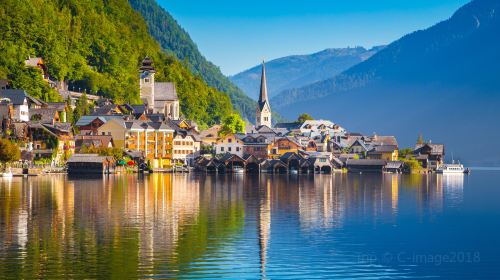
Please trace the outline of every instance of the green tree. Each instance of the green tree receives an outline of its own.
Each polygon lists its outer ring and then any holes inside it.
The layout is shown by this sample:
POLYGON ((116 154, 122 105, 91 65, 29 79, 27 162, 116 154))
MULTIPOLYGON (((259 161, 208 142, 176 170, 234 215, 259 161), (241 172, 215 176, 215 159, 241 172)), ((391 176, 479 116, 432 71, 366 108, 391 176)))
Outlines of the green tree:
POLYGON ((420 134, 418 135, 417 144, 420 145, 424 143, 424 142, 422 134, 420 134))
POLYGON ((14 161, 18 161, 20 158, 20 150, 18 146, 14 143, 8 139, 2 138, 0 138, 0 162, 4 165, 14 161))
POLYGON ((405 167, 406 172, 411 173, 417 173, 421 172, 422 168, 422 166, 420 162, 412 157, 403 160, 404 164, 404 169, 405 167))
POLYGON ((112 156, 115 160, 119 160, 123 159, 123 156, 124 154, 122 150, 118 148, 102 148, 98 149, 98 154, 102 156, 112 156))
POLYGON ((84 92, 77 100, 75 104, 75 107, 73 111, 73 114, 72 118, 73 124, 77 122, 82 116, 90 114, 90 105, 89 105, 87 96, 84 92))
POLYGON ((234 113, 223 119, 222 126, 221 130, 220 130, 218 135, 223 136, 234 133, 245 133, 245 123, 238 114, 234 113))
POLYGON ((74 121, 73 110, 72 112, 71 105, 71 99, 69 95, 65 101, 66 105, 65 107, 66 117, 66 122, 74 124, 77 121, 74 121))
POLYGON ((409 148, 404 148, 399 150, 399 157, 400 159, 404 159, 408 156, 412 156, 413 154, 413 149, 409 148))
POLYGON ((85 144, 83 145, 82 145, 79 151, 79 153, 83 154, 87 154, 89 153, 89 149, 85 144))
POLYGON ((300 115, 299 116, 297 120, 297 123, 302 123, 308 120, 314 120, 308 113, 304 113, 300 115))

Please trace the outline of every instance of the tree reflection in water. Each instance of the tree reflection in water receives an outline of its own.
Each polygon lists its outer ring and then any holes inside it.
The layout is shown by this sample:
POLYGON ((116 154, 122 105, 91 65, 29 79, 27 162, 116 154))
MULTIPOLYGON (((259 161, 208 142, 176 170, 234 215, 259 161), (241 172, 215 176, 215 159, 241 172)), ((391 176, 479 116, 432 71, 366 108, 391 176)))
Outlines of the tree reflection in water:
MULTIPOLYGON (((315 247, 317 243, 333 244, 340 240, 343 229, 353 222, 365 222, 374 228, 379 224, 396 223, 402 203, 400 195, 405 197, 405 205, 414 205, 416 214, 439 213, 443 208, 443 184, 453 186, 452 197, 459 197, 463 183, 432 175, 404 176, 398 175, 342 174, 309 176, 263 175, 186 175, 155 174, 142 177, 134 175, 109 176, 91 179, 76 179, 63 176, 43 176, 29 179, 17 178, 0 181, 0 263, 0 278, 142 278, 152 276, 176 278, 226 275, 265 278, 273 276, 271 268, 286 268, 306 260, 315 254, 290 254, 293 250, 307 250, 307 246, 315 247), (307 239, 308 244, 294 244, 298 239, 290 239, 294 234, 307 239), (289 242, 290 248, 278 247, 281 242, 289 242), (283 259, 276 257, 283 252, 289 254, 283 259)), ((351 252, 343 251, 345 246, 338 245, 334 251, 348 264, 351 252)), ((395 270, 381 268, 377 276, 395 275, 395 270)), ((298 276, 307 277, 307 271, 303 271, 298 276)), ((328 257, 317 255, 318 259, 328 257)))

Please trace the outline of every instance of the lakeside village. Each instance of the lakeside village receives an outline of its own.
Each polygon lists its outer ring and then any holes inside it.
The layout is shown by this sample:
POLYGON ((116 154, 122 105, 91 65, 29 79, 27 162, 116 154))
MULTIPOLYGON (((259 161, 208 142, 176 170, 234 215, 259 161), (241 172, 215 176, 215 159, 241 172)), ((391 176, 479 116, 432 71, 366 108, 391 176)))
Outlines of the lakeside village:
POLYGON ((400 150, 395 136, 367 135, 348 131, 339 125, 327 120, 313 120, 305 114, 296 122, 272 124, 271 107, 267 92, 265 65, 262 65, 260 95, 256 110, 255 125, 246 125, 242 128, 226 133, 225 124, 215 125, 201 132, 194 121, 183 119, 175 84, 167 82, 155 82, 155 69, 151 60, 147 56, 140 65, 138 79, 143 105, 115 104, 106 98, 70 90, 66 86, 50 81, 42 58, 29 58, 26 62, 26 67, 39 67, 44 79, 53 85, 66 102, 48 103, 32 97, 22 89, 10 89, 8 80, 0 80, 0 114, 3 136, 0 149, 2 165, 9 167, 2 173, 4 177, 15 175, 36 175, 53 172, 84 173, 153 172, 176 172, 196 171, 210 173, 299 173, 366 172, 423 173, 436 171, 443 163, 445 151, 443 144, 425 143, 420 136, 414 148, 400 150), (72 112, 78 102, 87 102, 93 108, 89 113, 81 116, 73 125, 67 121, 68 112, 72 112))

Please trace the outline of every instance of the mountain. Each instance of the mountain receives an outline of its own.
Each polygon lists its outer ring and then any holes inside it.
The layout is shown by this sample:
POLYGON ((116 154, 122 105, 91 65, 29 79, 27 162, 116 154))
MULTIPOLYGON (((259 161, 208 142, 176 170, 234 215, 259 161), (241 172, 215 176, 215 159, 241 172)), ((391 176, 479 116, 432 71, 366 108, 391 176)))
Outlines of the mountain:
MULTIPOLYGON (((369 58, 383 47, 375 47, 369 50, 362 47, 356 47, 354 48, 344 48, 328 49, 309 55, 294 55, 276 59, 266 62, 266 67, 268 70, 268 79, 269 83, 268 88, 270 98, 284 90, 296 88, 333 77, 353 66, 369 58)), ((230 77, 231 80, 249 96, 254 99, 258 99, 261 66, 259 65, 230 77)))
POLYGON ((103 96, 111 98, 118 102, 139 102, 138 65, 147 54, 153 59, 158 81, 173 81, 176 85, 182 112, 185 117, 195 120, 203 127, 213 124, 232 112, 229 95, 207 85, 202 79, 195 75, 175 57, 164 52, 156 40, 150 36, 146 22, 131 6, 126 0, 112 0, 108 1, 96 0, 81 1, 75 0, 31 0, 27 1, 9 0, 2 0, 0 7, 0 78, 10 78, 14 87, 25 89, 31 95, 47 100, 56 100, 60 97, 40 77, 36 70, 24 67, 24 60, 29 56, 40 56, 45 60, 51 79, 67 81, 71 86, 88 90, 103 96))
POLYGON ((199 75, 205 80, 207 84, 221 91, 228 93, 230 97, 235 110, 236 110, 245 118, 252 121, 255 120, 255 114, 256 102, 251 99, 247 96, 224 75, 221 72, 219 68, 209 61, 201 54, 196 45, 185 30, 181 28, 174 18, 154 0, 128 0, 133 8, 143 16, 146 21, 150 33, 160 44, 163 49, 177 57, 181 61, 185 61, 189 67, 194 73, 199 75))
POLYGON ((471 164, 490 165, 500 165, 500 145, 491 145, 491 140, 500 137, 500 130, 494 128, 500 118, 500 112, 497 108, 500 103, 500 37, 499 0, 475 0, 460 8, 452 17, 425 30, 414 32, 394 42, 367 60, 347 70, 333 78, 283 92, 273 98, 270 103, 286 117, 295 118, 297 114, 307 111, 316 117, 330 118, 349 128, 367 132, 396 133, 403 145, 413 145, 418 133, 423 133, 435 141, 447 144, 448 157, 453 152, 455 159, 461 158, 471 164))

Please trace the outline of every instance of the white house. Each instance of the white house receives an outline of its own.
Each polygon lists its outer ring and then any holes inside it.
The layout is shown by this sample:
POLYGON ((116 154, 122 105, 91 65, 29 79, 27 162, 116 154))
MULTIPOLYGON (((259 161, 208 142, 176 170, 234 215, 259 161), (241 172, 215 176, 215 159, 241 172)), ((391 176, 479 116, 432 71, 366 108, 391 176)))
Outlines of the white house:
POLYGON ((215 146, 215 150, 216 154, 222 154, 229 153, 243 157, 243 153, 244 143, 237 134, 230 134, 217 140, 214 146, 215 146))
POLYGON ((21 121, 25 122, 29 121, 29 110, 28 97, 25 91, 20 89, 4 89, 0 91, 0 99, 5 101, 9 100, 13 106, 14 112, 12 117, 14 121, 21 121))
POLYGON ((300 126, 300 131, 303 135, 308 134, 312 132, 329 132, 332 136, 333 134, 338 135, 344 135, 346 132, 346 130, 338 125, 328 120, 307 120, 300 126))
POLYGON ((196 157, 200 155, 201 146, 201 142, 195 135, 191 134, 182 131, 178 131, 173 139, 173 153, 172 158, 174 162, 181 162, 185 164, 191 165, 196 157))

